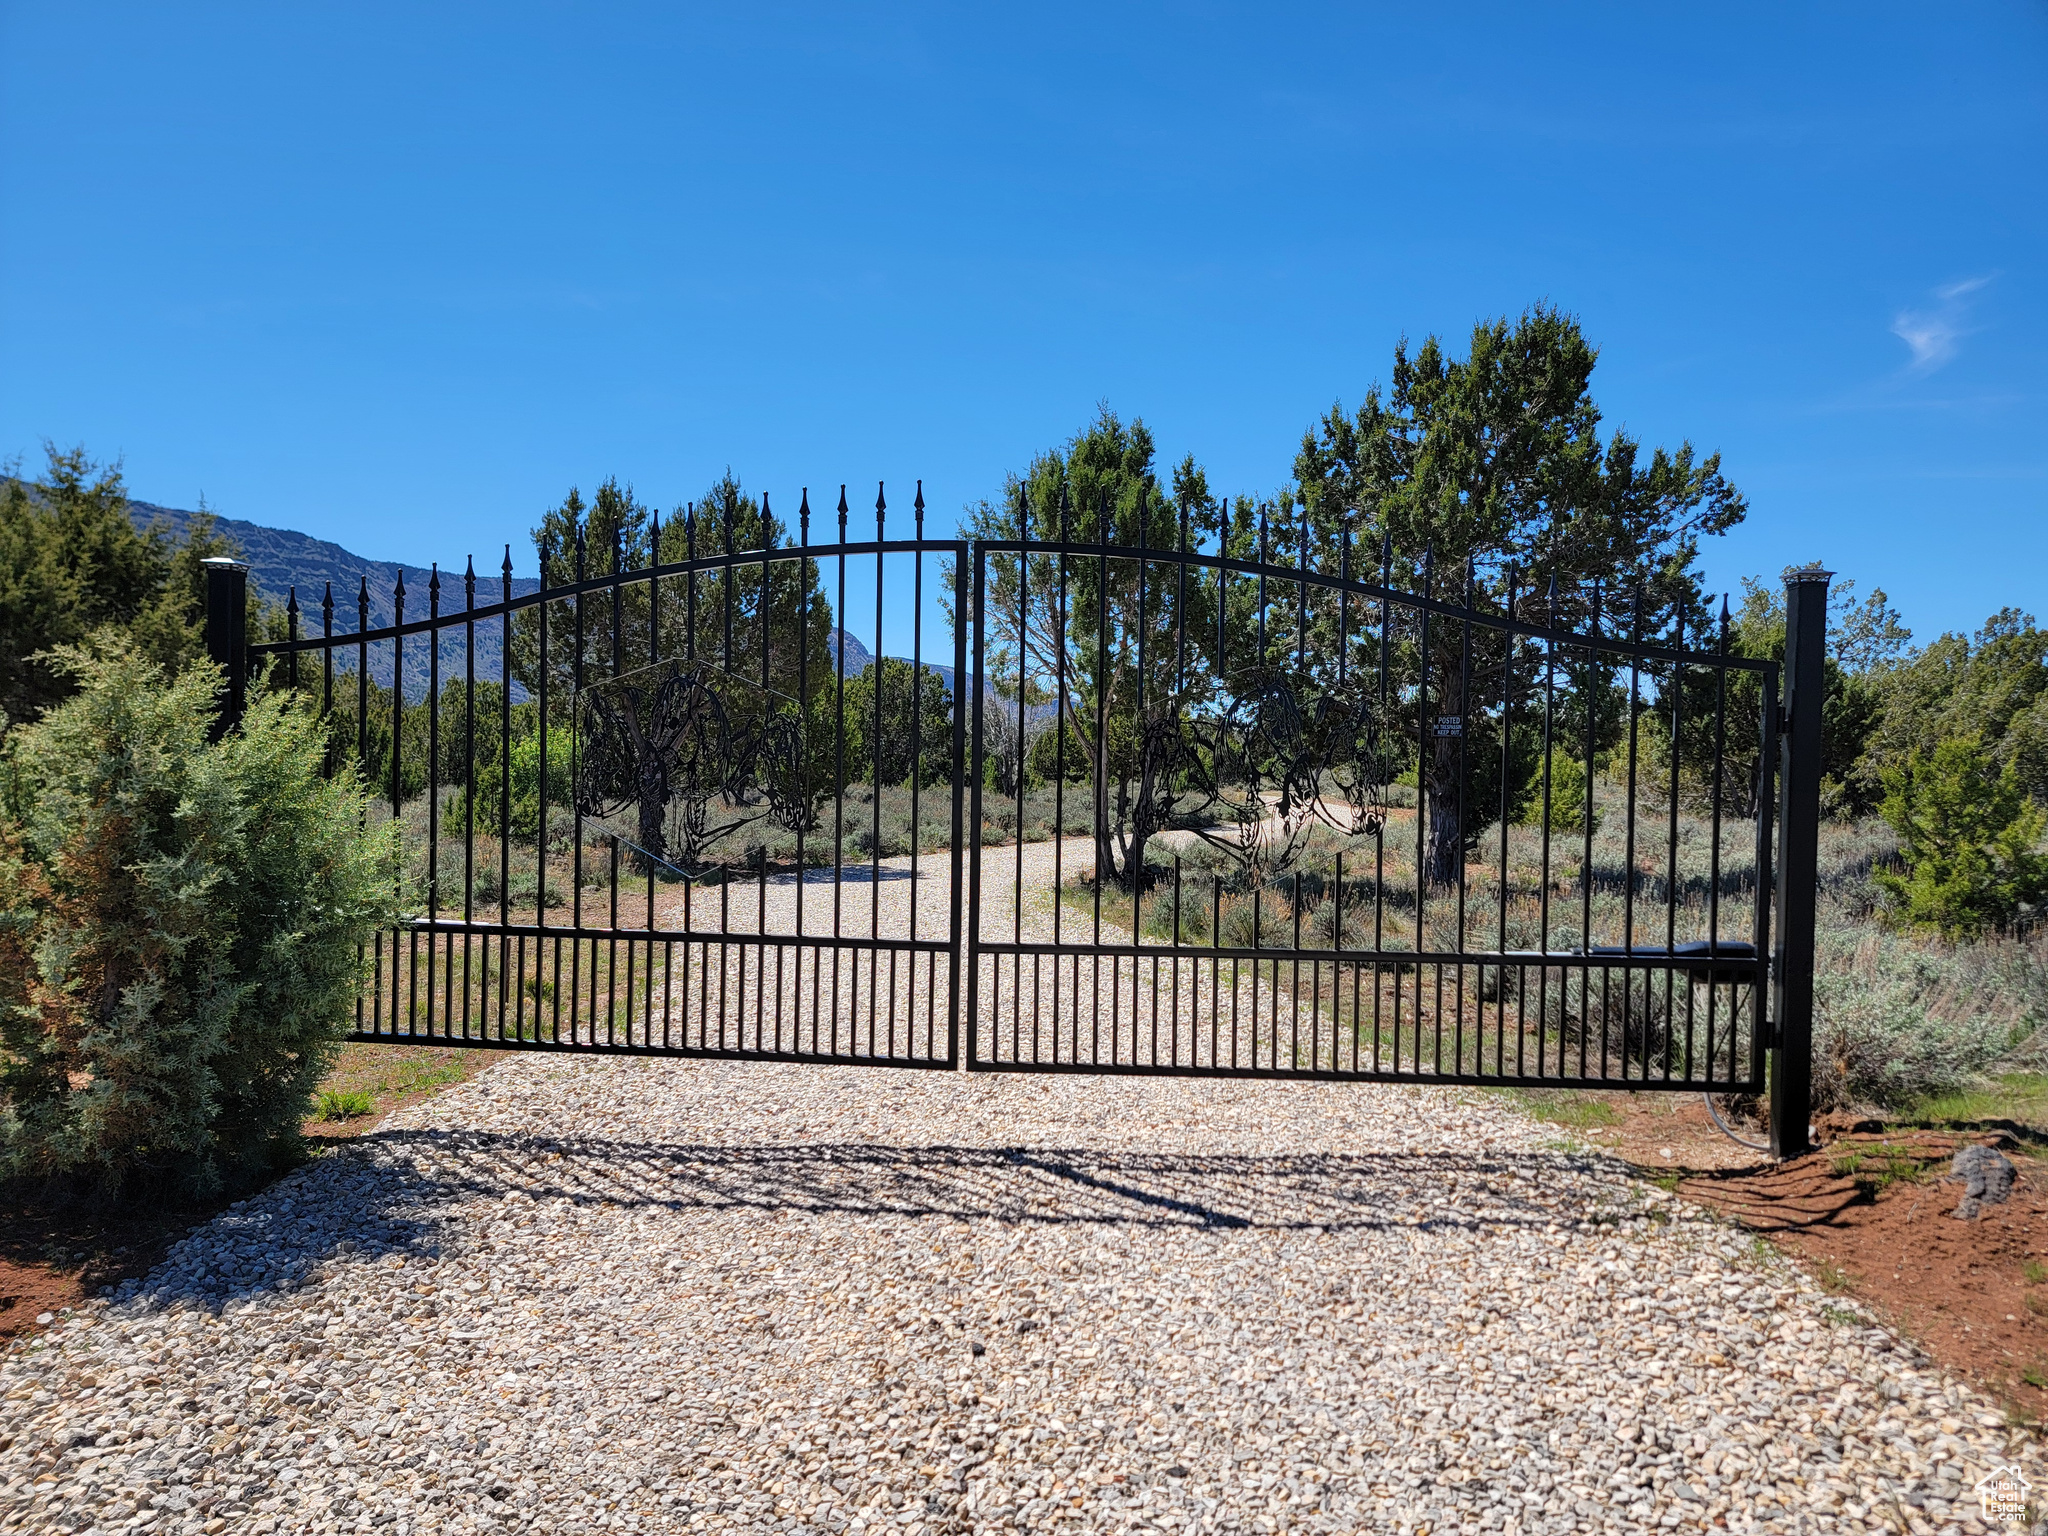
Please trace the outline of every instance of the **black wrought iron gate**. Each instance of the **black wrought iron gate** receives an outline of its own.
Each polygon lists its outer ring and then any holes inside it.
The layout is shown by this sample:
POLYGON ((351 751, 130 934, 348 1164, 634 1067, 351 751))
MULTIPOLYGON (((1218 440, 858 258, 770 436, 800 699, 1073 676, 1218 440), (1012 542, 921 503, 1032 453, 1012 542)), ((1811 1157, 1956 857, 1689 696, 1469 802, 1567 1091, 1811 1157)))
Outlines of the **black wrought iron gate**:
POLYGON ((848 541, 843 490, 836 544, 811 546, 807 496, 791 541, 765 501, 695 509, 669 525, 576 531, 571 546, 541 549, 542 579, 516 592, 508 554, 493 594, 466 572, 456 607, 433 575, 423 617, 409 617, 402 581, 382 624, 366 587, 355 595, 354 628, 338 632, 332 591, 322 600, 319 636, 303 637, 294 593, 288 639, 251 648, 282 682, 314 694, 340 757, 353 756, 400 827, 412 914, 374 941, 353 1039, 942 1068, 957 1066, 964 717, 950 702, 964 652, 964 632, 934 662, 922 613, 941 560, 961 561, 964 543, 923 538, 924 504, 916 499, 914 538, 890 540, 879 495, 874 540, 848 541), (879 635, 892 602, 908 610, 909 657, 857 657, 844 629, 855 612, 879 635))
POLYGON ((1382 547, 1362 580, 1341 528, 1322 565, 1302 523, 1283 557, 1263 520, 1230 554, 1188 548, 1184 536, 1150 548, 1105 513, 1080 540, 1052 535, 976 544, 974 667, 990 681, 973 734, 966 1050, 970 1069, 1343 1078, 1753 1091, 1762 1083, 1771 877, 1771 774, 1777 755, 1777 664, 1728 655, 1726 622, 1673 605, 1652 634, 1643 595, 1531 591, 1508 569, 1486 584, 1469 564, 1444 583, 1425 554, 1400 587, 1394 551, 1382 547))
MULTIPOLYGON (((334 759, 360 765, 403 846, 409 915, 371 945, 354 1039, 980 1070, 1151 1073, 1762 1091, 1771 1049, 1800 1059, 1767 1075, 1801 1100, 1810 976, 1818 683, 1781 709, 1779 663, 1730 654, 1727 611, 1701 612, 1687 593, 1540 587, 1514 568, 1439 570, 1429 552, 1354 551, 1348 526, 1226 518, 1204 538, 1183 507, 1016 507, 1013 539, 927 540, 920 485, 913 538, 889 540, 879 492, 872 540, 849 541, 843 488, 835 544, 812 545, 807 496, 792 540, 762 498, 596 531, 585 522, 543 554, 539 583, 465 576, 455 600, 435 572, 421 614, 401 581, 386 607, 362 587, 340 629, 330 589, 311 637, 294 593, 285 638, 244 648, 226 595, 208 629, 216 656, 305 695, 329 722, 334 759), (955 623, 935 647, 925 599, 943 582, 955 623), (893 638, 902 656, 859 654, 852 623, 893 638)), ((1826 573, 1789 571, 1793 677, 1819 678, 1826 573)))

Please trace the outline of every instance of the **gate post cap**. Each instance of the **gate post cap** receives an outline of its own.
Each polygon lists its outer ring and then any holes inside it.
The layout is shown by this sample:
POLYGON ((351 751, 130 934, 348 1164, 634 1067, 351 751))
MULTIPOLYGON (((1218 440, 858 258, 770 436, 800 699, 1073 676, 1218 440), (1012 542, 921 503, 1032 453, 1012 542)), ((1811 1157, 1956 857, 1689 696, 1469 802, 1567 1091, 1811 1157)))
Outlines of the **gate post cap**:
POLYGON ((205 568, 226 571, 247 571, 251 568, 248 562, 233 557, 206 557, 199 563, 205 568))
POLYGON ((1825 583, 1831 580, 1835 573, 1825 569, 1816 564, 1786 567, 1782 573, 1782 580, 1788 584, 1796 582, 1816 582, 1825 583))

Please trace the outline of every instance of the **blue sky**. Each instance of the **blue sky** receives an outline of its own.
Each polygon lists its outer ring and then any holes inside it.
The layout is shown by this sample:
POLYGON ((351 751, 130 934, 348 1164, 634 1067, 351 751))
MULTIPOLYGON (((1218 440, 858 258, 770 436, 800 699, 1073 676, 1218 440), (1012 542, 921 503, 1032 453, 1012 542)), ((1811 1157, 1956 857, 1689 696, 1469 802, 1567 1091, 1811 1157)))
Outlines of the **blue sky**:
POLYGON ((1167 456, 1193 451, 1220 488, 1261 492, 1282 484, 1305 425, 1386 375, 1394 342, 1548 300, 1577 313, 1603 353, 1594 391, 1608 418, 1649 441, 1716 449, 1754 507, 1749 524, 1708 551, 1715 585, 1815 557, 1890 593, 1923 639, 2012 603, 2048 616, 2043 354, 2048 338, 2048 5, 1164 7, 117 6, 74 4, 0 3, 1 452, 36 460, 44 437, 123 457, 134 495, 306 530, 373 556, 451 562, 516 543, 564 489, 615 473, 664 506, 695 497, 725 465, 793 509, 797 489, 888 483, 897 508, 921 475, 938 525, 1108 402, 1151 423, 1167 456))

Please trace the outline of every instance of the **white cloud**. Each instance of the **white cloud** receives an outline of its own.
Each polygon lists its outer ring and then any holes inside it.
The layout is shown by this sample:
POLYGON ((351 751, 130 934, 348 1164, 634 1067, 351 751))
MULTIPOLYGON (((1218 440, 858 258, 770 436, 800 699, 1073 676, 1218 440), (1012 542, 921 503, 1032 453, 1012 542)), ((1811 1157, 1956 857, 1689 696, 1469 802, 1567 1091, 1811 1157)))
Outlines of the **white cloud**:
POLYGON ((1960 339, 1970 331, 1966 324, 1969 296, 1993 280, 1988 275, 1965 279, 1935 288, 1933 295, 1937 304, 1930 310, 1901 310, 1893 320, 1892 329, 1913 351, 1908 371, 1923 374, 1935 371, 1953 359, 1958 350, 1960 339))

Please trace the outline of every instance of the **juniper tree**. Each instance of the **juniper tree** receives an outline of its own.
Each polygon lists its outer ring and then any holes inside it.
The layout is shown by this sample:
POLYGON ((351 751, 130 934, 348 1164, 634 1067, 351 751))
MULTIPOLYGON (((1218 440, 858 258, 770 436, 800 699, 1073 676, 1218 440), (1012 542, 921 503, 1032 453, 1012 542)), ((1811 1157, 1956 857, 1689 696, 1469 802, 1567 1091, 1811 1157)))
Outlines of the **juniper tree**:
MULTIPOLYGON (((16 723, 31 720, 74 690, 74 680, 54 659, 57 647, 79 644, 98 631, 126 635, 142 656, 173 672, 202 652, 203 559, 237 552, 203 508, 180 541, 168 540, 158 528, 138 528, 131 516, 120 462, 98 462, 82 447, 64 449, 45 443, 45 466, 39 479, 23 479, 17 463, 0 470, 0 714, 16 723)), ((251 633, 256 633, 262 603, 251 588, 251 633)))
MULTIPOLYGON (((1746 501, 1722 475, 1718 454, 1699 457, 1689 442, 1648 452, 1624 429, 1604 433, 1589 386, 1598 355, 1573 317, 1540 304, 1512 322, 1500 318, 1475 325, 1464 358, 1451 357, 1438 337, 1396 346, 1389 387, 1372 386, 1355 414, 1335 406, 1306 432, 1293 466, 1310 543, 1329 569, 1347 521, 1355 545, 1374 550, 1387 541, 1396 581, 1419 586, 1426 558, 1443 597, 1458 601, 1468 560, 1478 600, 1501 603, 1512 566, 1526 613, 1563 622, 1590 622, 1598 593, 1607 630, 1665 636, 1682 613, 1701 609, 1697 557, 1700 539, 1724 533, 1745 517, 1746 501)), ((1442 735, 1425 755, 1422 777, 1428 828, 1426 875, 1439 884, 1454 881, 1473 834, 1460 807, 1473 798, 1460 778, 1458 739, 1442 735)), ((1429 713, 1469 719, 1496 703, 1507 658, 1503 641, 1475 628, 1474 673, 1496 679, 1492 699, 1466 698, 1459 626, 1440 623, 1434 629, 1426 665, 1429 713)), ((1584 689, 1595 698, 1600 679, 1588 677, 1584 689)))
MULTIPOLYGON (((1200 660, 1201 638, 1213 628, 1213 580, 1192 572, 1186 581, 1166 576, 1163 567, 1134 557, 1071 558, 1062 570, 1056 557, 989 553, 986 558, 986 710, 1057 705, 1056 752, 1067 771, 1086 763, 1092 788, 1097 877, 1127 888, 1144 879, 1144 851, 1151 834, 1164 830, 1187 794, 1187 742, 1179 724, 1202 690, 1204 674, 1184 663, 1200 660)), ((1169 489, 1157 483, 1154 439, 1141 419, 1125 424, 1105 405, 1091 425, 1007 478, 1002 497, 970 506, 962 529, 975 540, 1034 537, 1125 548, 1164 550, 1213 538, 1223 531, 1225 511, 1191 456, 1173 469, 1169 489)), ((947 573, 947 605, 956 622, 969 616, 956 572, 947 573)))
POLYGON ((602 483, 588 504, 574 488, 532 533, 548 588, 659 565, 707 562, 693 572, 671 574, 656 585, 643 581, 550 604, 545 663, 541 655, 539 610, 529 606, 514 620, 513 676, 531 692, 547 677, 551 712, 567 724, 579 690, 625 679, 600 714, 638 744, 620 782, 590 787, 605 800, 634 805, 639 843, 650 857, 667 857, 666 816, 678 771, 698 790, 742 796, 752 791, 724 759, 731 744, 782 744, 781 761, 762 770, 791 820, 814 826, 816 803, 830 791, 822 707, 836 685, 830 639, 834 615, 812 559, 720 559, 753 551, 787 550, 794 541, 765 498, 748 496, 728 471, 701 499, 664 520, 613 477, 602 483), (690 666, 702 686, 679 688, 653 670, 690 666))

